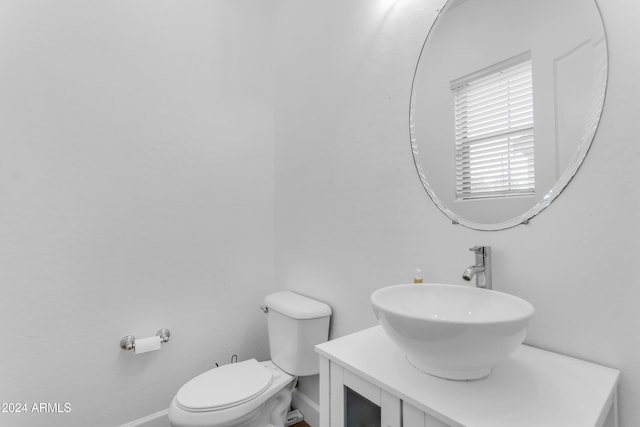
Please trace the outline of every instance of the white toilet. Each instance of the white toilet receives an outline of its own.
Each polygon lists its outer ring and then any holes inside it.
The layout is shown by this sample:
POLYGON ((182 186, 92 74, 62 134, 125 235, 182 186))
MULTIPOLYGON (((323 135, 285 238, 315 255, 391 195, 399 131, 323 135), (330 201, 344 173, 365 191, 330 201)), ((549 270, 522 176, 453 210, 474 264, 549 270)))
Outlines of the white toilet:
POLYGON ((297 376, 313 375, 319 373, 318 358, 314 351, 314 346, 327 340, 331 310, 328 305, 289 291, 284 291, 268 295, 264 300, 267 317, 271 361, 258 362, 254 359, 215 368, 197 376, 182 386, 172 401, 169 410, 169 421, 173 427, 282 427, 291 401, 291 394, 296 384, 297 376))

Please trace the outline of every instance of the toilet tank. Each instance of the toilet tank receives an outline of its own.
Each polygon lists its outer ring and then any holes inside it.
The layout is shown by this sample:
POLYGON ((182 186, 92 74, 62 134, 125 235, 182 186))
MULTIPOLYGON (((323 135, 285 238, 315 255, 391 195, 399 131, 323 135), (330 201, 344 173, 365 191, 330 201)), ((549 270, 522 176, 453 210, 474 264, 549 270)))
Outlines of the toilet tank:
POLYGON ((302 376, 318 374, 319 370, 319 361, 314 349, 315 346, 328 340, 329 322, 331 311, 330 307, 326 304, 290 291, 284 291, 271 294, 265 297, 264 303, 267 308, 267 321, 271 360, 280 368, 291 375, 302 376))

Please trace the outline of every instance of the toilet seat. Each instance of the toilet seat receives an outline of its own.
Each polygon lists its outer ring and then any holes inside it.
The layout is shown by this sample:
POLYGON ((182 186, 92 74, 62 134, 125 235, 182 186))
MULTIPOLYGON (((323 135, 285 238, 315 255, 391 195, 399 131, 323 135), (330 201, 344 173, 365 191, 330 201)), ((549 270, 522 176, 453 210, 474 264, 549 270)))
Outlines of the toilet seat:
POLYGON ((191 412, 205 412, 222 410, 248 402, 261 394, 271 385, 273 378, 273 372, 254 359, 227 365, 204 372, 183 385, 178 392, 175 399, 178 406, 184 410, 191 412))

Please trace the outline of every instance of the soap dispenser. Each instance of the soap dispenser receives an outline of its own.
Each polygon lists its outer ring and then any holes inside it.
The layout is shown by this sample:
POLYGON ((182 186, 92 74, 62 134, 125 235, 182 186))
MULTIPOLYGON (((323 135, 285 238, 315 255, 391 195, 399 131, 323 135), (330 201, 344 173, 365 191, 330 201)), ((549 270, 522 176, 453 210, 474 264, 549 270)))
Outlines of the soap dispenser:
POLYGON ((414 278, 414 283, 417 284, 423 283, 422 272, 421 274, 421 269, 417 268, 419 269, 416 269, 416 274, 414 278))

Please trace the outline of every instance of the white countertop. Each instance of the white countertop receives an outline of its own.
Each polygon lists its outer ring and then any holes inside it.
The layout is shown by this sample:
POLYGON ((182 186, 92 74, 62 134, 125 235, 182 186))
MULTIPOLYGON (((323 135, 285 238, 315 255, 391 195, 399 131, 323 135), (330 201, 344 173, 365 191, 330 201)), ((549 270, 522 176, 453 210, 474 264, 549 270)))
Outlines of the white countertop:
POLYGON ((454 381, 437 378, 419 371, 408 362, 404 354, 387 336, 380 327, 377 326, 318 345, 315 350, 322 356, 341 366, 425 412, 453 426, 520 427, 530 426, 579 427, 595 426, 603 412, 608 406, 619 377, 619 371, 591 363, 524 345, 520 346, 508 359, 494 367, 490 376, 482 380, 470 381, 454 381))

